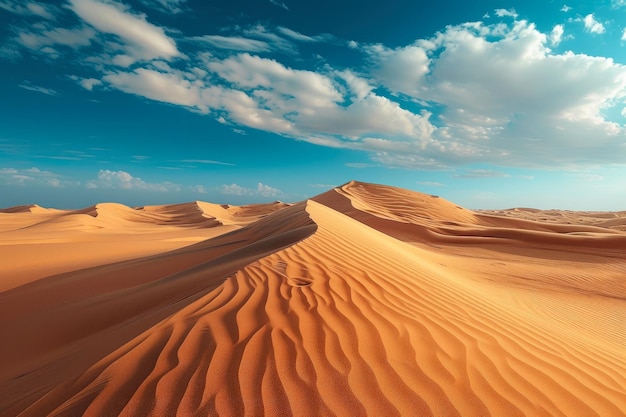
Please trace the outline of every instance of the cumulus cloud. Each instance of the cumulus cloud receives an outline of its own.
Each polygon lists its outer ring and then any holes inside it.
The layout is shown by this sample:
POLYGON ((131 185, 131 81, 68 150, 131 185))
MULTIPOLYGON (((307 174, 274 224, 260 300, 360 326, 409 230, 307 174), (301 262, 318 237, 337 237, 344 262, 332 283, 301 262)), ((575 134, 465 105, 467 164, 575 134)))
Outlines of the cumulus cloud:
POLYGON ((274 197, 281 196, 282 192, 277 189, 259 182, 256 188, 248 188, 237 185, 239 184, 222 185, 219 190, 224 194, 234 195, 241 196, 251 196, 274 197))
MULTIPOLYGON (((380 79, 380 83, 412 98, 446 108, 440 116, 440 126, 431 134, 439 146, 432 146, 433 150, 441 149, 441 155, 414 148, 414 153, 453 163, 457 160, 529 165, 545 165, 558 154, 561 163, 567 160, 571 163, 609 158, 617 162, 625 157, 624 127, 603 117, 604 110, 622 101, 626 95, 626 68, 610 59, 571 53, 553 54, 546 45, 548 37, 537 30, 532 23, 517 20, 512 26, 475 23, 451 26, 431 39, 419 41, 416 45, 424 49, 428 57, 428 74, 421 67, 413 71, 420 75, 417 81, 399 77, 390 82, 386 76, 380 79)), ((407 64, 404 69, 398 67, 397 72, 406 71, 410 73, 412 66, 407 64)))
POLYGON ((94 78, 84 78, 79 81, 79 82, 82 87, 90 91, 92 91, 94 87, 102 84, 103 83, 99 80, 94 78))
POLYGON ((265 184, 259 182, 256 188, 249 188, 243 187, 235 183, 227 185, 222 185, 218 190, 223 194, 229 195, 244 196, 259 196, 267 198, 274 198, 283 195, 282 191, 278 189, 265 184))
POLYGON ((392 49, 387 48, 382 45, 374 45, 366 49, 373 64, 372 73, 377 79, 394 92, 404 93, 410 95, 418 95, 420 90, 424 88, 424 79, 429 70, 430 59, 427 55, 426 49, 420 46, 414 45, 392 49))
POLYGON ((591 33, 594 34, 602 34, 605 32, 605 28, 603 24, 596 20, 593 13, 587 15, 583 18, 583 22, 586 30, 591 33))
POLYGON ((508 17, 517 18, 518 14, 516 13, 514 9, 496 9, 495 12, 496 16, 501 17, 508 17))
POLYGON ((555 25, 552 30, 549 36, 550 43, 555 46, 559 45, 563 37, 564 32, 564 28, 563 25, 555 25))
POLYGON ((181 189, 180 185, 174 184, 169 182, 157 183, 150 183, 145 181, 138 177, 133 177, 130 173, 123 171, 100 170, 97 175, 97 179, 86 181, 85 187, 91 189, 111 189, 134 190, 141 190, 165 192, 168 191, 180 191, 181 189))

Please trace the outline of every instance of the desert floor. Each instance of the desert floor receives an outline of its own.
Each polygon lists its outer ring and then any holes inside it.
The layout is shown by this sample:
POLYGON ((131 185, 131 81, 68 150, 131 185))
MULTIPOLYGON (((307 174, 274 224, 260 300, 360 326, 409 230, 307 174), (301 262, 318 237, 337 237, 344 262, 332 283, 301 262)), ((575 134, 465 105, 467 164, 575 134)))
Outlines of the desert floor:
POLYGON ((298 204, 274 203, 239 207, 199 202, 134 208, 108 202, 81 210, 67 211, 28 206, 0 210, 0 416, 333 416, 626 416, 626 212, 604 213, 526 209, 470 211, 438 197, 395 188, 354 181, 298 204))

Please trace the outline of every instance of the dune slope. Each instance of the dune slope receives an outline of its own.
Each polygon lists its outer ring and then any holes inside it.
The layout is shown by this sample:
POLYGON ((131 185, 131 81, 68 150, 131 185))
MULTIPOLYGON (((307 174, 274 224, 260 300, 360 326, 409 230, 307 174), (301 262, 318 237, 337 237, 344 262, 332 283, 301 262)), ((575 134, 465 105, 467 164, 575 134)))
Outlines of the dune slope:
POLYGON ((340 416, 623 416, 626 399, 625 331, 626 309, 623 279, 626 270, 625 233, 600 227, 546 223, 475 213, 438 198, 388 187, 352 182, 303 203, 279 210, 243 228, 172 252, 45 278, 0 294, 0 332, 16 336, 0 353, 9 366, 0 370, 0 414, 27 416, 204 416, 211 415, 340 416))

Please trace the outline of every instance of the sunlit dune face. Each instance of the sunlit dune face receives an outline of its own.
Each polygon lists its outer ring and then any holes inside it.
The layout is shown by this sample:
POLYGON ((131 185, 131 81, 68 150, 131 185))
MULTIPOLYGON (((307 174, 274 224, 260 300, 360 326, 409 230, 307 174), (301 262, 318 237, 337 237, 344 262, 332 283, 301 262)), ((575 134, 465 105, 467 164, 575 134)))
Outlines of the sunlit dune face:
POLYGON ((339 415, 621 416, 626 398, 623 355, 625 311, 626 238, 623 213, 544 212, 530 209, 484 212, 467 210, 439 197, 373 184, 352 182, 294 205, 275 203, 240 207, 199 202, 135 208, 106 203, 75 211, 51 210, 36 206, 17 207, 0 212, 2 270, 0 274, 0 332, 11 336, 0 348, 5 365, 0 370, 0 414, 21 416, 102 415, 234 416, 339 415))

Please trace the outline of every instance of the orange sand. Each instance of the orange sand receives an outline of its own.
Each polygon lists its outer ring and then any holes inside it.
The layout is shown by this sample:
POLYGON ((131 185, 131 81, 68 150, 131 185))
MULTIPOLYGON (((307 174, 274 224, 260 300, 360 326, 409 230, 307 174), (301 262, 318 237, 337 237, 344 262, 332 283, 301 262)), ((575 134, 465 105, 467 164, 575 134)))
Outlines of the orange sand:
POLYGON ((626 416, 626 213, 543 212, 530 209, 473 212, 436 197, 378 185, 353 182, 292 206, 279 203, 241 207, 196 203, 134 209, 109 203, 76 211, 59 211, 32 206, 0 211, 0 359, 0 416, 10 416, 390 416, 626 416))

